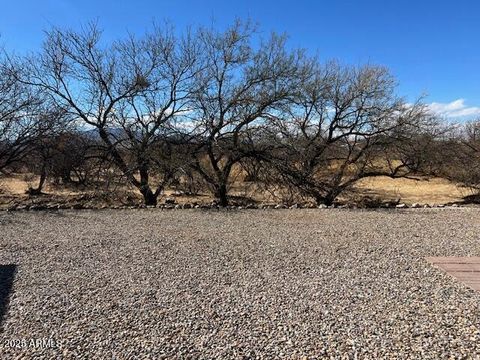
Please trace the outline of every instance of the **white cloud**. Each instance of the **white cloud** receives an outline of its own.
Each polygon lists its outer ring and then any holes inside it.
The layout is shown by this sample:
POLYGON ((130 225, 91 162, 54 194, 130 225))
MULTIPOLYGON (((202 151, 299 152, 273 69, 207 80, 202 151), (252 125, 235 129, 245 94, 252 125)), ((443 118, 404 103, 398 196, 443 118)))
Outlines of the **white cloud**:
POLYGON ((433 102, 427 105, 431 111, 439 115, 444 116, 448 118, 456 118, 469 117, 480 116, 480 107, 468 106, 465 103, 465 99, 458 99, 448 103, 441 103, 433 102))

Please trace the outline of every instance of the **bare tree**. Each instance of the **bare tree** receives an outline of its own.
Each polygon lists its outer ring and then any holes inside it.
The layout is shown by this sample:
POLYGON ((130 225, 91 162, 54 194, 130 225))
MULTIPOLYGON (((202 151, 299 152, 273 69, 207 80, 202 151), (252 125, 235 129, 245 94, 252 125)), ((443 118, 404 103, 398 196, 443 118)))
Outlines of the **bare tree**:
POLYGON ((11 65, 3 52, 0 57, 0 172, 8 171, 8 167, 23 160, 28 153, 32 139, 36 136, 36 109, 41 102, 41 96, 30 87, 17 81, 15 74, 19 70, 11 65))
POLYGON ((39 112, 35 126, 35 136, 32 140, 30 145, 31 149, 30 153, 27 159, 26 166, 32 173, 39 175, 39 181, 37 187, 29 187, 26 192, 31 195, 37 195, 41 194, 49 173, 51 172, 60 145, 58 141, 63 133, 68 132, 68 123, 64 117, 65 112, 61 109, 57 109, 51 104, 46 103, 38 106, 40 110, 36 110, 39 112))
POLYGON ((200 33, 200 41, 205 67, 196 77, 196 91, 193 98, 191 119, 193 123, 195 137, 193 153, 194 162, 193 167, 203 178, 211 191, 218 200, 221 206, 227 206, 231 176, 233 167, 245 158, 255 156, 262 152, 261 143, 256 141, 257 133, 263 126, 267 114, 272 111, 289 96, 300 64, 301 54, 285 50, 285 37, 274 35, 267 41, 262 41, 257 48, 253 46, 255 35, 254 27, 249 23, 237 22, 223 33, 204 28, 200 33))
POLYGON ((101 33, 95 25, 89 25, 79 32, 54 29, 48 32, 42 53, 37 56, 30 57, 25 64, 22 82, 36 87, 48 92, 58 107, 65 109, 85 130, 94 129, 103 143, 105 151, 130 184, 137 188, 142 194, 146 205, 155 205, 162 188, 163 180, 153 187, 151 179, 154 158, 150 154, 167 132, 168 126, 187 109, 188 95, 197 57, 195 48, 189 34, 181 38, 174 37, 172 29, 157 29, 140 39, 131 37, 124 41, 118 41, 110 45, 102 45, 101 33))
POLYGON ((405 175, 409 170, 411 164, 396 156, 393 146, 397 142, 419 132, 431 119, 422 103, 408 104, 394 94, 395 81, 385 68, 373 66, 353 67, 345 67, 333 62, 312 67, 309 77, 302 84, 293 100, 278 113, 270 118, 271 141, 277 144, 271 155, 270 164, 276 169, 278 182, 296 188, 300 194, 312 198, 318 203, 331 204, 338 196, 361 178, 384 175, 393 177, 405 175))
POLYGON ((0 170, 25 157, 29 150, 36 149, 39 167, 36 171, 41 175, 40 186, 45 181, 47 170, 56 178, 60 175, 68 182, 74 168, 79 170, 76 177, 80 182, 86 175, 86 147, 80 146, 82 141, 69 143, 80 154, 78 163, 57 145, 68 139, 79 140, 84 137, 44 136, 48 121, 40 115, 42 108, 38 102, 49 103, 75 127, 69 134, 94 134, 95 149, 89 156, 98 157, 97 165, 114 164, 117 171, 103 170, 107 175, 118 175, 142 194, 145 204, 155 206, 163 189, 188 177, 198 191, 197 180, 199 176, 222 206, 226 206, 236 170, 247 170, 251 179, 274 181, 278 189, 289 187, 288 197, 293 198, 294 190, 303 197, 313 198, 317 202, 330 204, 343 192, 365 177, 384 175, 398 177, 436 166, 425 152, 439 142, 431 131, 433 119, 421 102, 407 104, 395 94, 395 81, 385 68, 373 66, 345 67, 333 62, 322 65, 298 51, 287 50, 284 36, 273 34, 266 40, 260 38, 251 23, 238 21, 224 31, 203 28, 194 33, 188 32, 178 37, 170 27, 154 27, 152 32, 139 38, 133 36, 111 43, 105 43, 96 25, 88 25, 80 31, 53 29, 47 33, 42 52, 25 58, 11 57, 0 64, 0 170))
POLYGON ((429 159, 432 168, 435 174, 467 187, 476 191, 480 190, 480 139, 479 134, 480 124, 480 120, 473 120, 463 123, 450 126, 447 131, 430 146, 429 150, 429 159))
POLYGON ((99 150, 99 146, 98 141, 90 136, 88 132, 86 133, 73 128, 64 130, 55 136, 54 141, 54 148, 53 155, 49 160, 50 165, 49 168, 52 179, 57 184, 72 185, 88 185, 94 176, 102 176, 111 169, 111 164, 103 158, 104 152, 99 150))

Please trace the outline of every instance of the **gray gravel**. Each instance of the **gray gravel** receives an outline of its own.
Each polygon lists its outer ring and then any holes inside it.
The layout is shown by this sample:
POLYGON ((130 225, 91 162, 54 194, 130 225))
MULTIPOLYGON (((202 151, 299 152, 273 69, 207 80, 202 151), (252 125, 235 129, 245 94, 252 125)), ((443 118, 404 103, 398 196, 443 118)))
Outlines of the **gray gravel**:
POLYGON ((471 358, 480 355, 480 295, 427 264, 424 256, 480 256, 480 209, 459 209, 367 211, 353 210, 248 210, 244 211, 160 210, 120 210, 0 213, 0 264, 15 264, 19 267, 1 335, 0 358, 77 358, 81 359, 188 358, 196 359, 265 358, 311 359, 318 358, 416 358, 420 359, 471 358), (31 339, 53 339, 55 346, 32 346, 31 339), (24 342, 17 348, 6 347, 15 340, 24 342))

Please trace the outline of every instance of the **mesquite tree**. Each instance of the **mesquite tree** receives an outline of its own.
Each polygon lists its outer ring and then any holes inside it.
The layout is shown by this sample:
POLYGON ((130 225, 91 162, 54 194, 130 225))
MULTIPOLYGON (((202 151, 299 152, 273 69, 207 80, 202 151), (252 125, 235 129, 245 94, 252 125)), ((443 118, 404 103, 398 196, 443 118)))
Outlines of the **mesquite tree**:
POLYGON ((56 145, 50 136, 37 137, 37 155, 52 164, 50 174, 69 183, 72 169, 78 169, 76 179, 82 183, 90 171, 85 167, 86 151, 91 141, 95 149, 88 155, 98 157, 98 180, 118 174, 143 195, 145 204, 154 206, 165 187, 186 177, 191 180, 201 178, 222 206, 227 205, 229 192, 236 173, 246 169, 251 179, 261 180, 262 175, 281 189, 292 189, 321 203, 329 204, 361 178, 380 175, 403 176, 429 164, 422 149, 437 141, 428 130, 431 118, 422 103, 408 104, 395 94, 395 81, 385 68, 373 66, 347 67, 332 63, 322 64, 298 51, 287 50, 284 37, 274 34, 266 39, 260 38, 251 23, 236 22, 224 31, 203 28, 179 35, 168 27, 158 28, 140 38, 132 36, 113 42, 105 41, 94 24, 77 31, 53 29, 47 33, 43 48, 38 54, 22 58, 13 56, 0 64, 0 171, 13 162, 23 158, 31 146, 36 129, 42 129, 47 122, 34 112, 42 110, 39 101, 60 112, 73 127, 71 131, 59 138, 70 145, 50 152, 56 145), (82 155, 72 157, 66 150, 71 144, 82 155), (88 139, 86 148, 75 140, 88 139), (110 163, 117 168, 110 172, 110 163))
POLYGON ((65 111, 61 109, 56 109, 53 104, 46 103, 39 106, 40 110, 35 123, 35 136, 30 143, 31 151, 26 163, 26 167, 33 173, 39 175, 39 181, 36 187, 29 187, 27 193, 31 195, 37 195, 41 194, 48 176, 54 166, 60 144, 60 140, 63 134, 69 132, 69 122, 65 116, 65 111))
POLYGON ((464 200, 473 200, 478 201, 478 192, 480 188, 480 120, 473 120, 464 123, 449 127, 442 137, 429 145, 425 156, 429 160, 428 164, 434 175, 442 177, 466 187, 475 192, 464 200))
POLYGON ((12 67, 7 58, 0 55, 0 159, 0 173, 7 171, 10 166, 23 160, 28 154, 31 149, 31 144, 36 135, 37 114, 42 100, 41 94, 30 87, 18 81, 16 75, 19 71, 16 65, 12 67))
POLYGON ((130 38, 110 44, 102 42, 101 33, 95 25, 91 25, 78 32, 55 29, 49 31, 41 53, 28 59, 24 64, 24 70, 20 80, 24 83, 46 91, 60 108, 64 109, 86 129, 94 129, 104 146, 105 153, 119 169, 128 182, 140 191, 147 205, 155 205, 164 185, 163 174, 155 173, 158 169, 151 154, 158 148, 158 143, 164 141, 170 124, 187 110, 189 95, 193 88, 191 84, 197 64, 197 49, 189 34, 183 37, 176 37, 171 29, 155 28, 153 32, 141 38, 130 38), (162 179, 152 185, 151 175, 162 179))
POLYGON ((277 172, 276 181, 295 188, 304 196, 312 198, 318 203, 330 204, 343 192, 361 178, 384 175, 393 177, 406 175, 411 164, 403 162, 400 158, 392 159, 391 155, 396 141, 400 141, 413 132, 417 132, 428 124, 431 118, 422 103, 408 104, 395 95, 395 80, 385 68, 373 66, 353 67, 341 66, 334 62, 312 67, 309 78, 302 82, 295 97, 278 113, 270 118, 270 141, 277 145, 270 155, 270 163, 277 172))
POLYGON ((200 30, 199 41, 202 51, 203 70, 196 75, 196 91, 193 96, 191 119, 195 134, 193 148, 193 167, 204 179, 210 190, 222 206, 229 204, 227 198, 233 167, 246 157, 256 156, 263 151, 255 140, 257 131, 264 125, 266 116, 288 98, 294 85, 302 57, 299 52, 288 52, 285 48, 285 38, 274 34, 268 41, 262 41, 254 47, 255 32, 250 23, 237 23, 223 32, 206 29, 200 30))

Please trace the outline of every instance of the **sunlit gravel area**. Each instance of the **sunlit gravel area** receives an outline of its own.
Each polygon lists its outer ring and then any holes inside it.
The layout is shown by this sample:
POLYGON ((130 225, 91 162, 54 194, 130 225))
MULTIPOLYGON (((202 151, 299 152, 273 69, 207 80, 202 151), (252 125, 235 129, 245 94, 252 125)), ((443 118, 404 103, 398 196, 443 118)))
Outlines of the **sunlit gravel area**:
POLYGON ((161 210, 157 209, 37 212, 0 212, 0 265, 15 264, 17 269, 1 330, 0 358, 87 359, 251 359, 388 358, 413 359, 474 358, 480 355, 480 295, 427 263, 425 256, 480 256, 480 210, 471 208, 368 211, 335 209, 214 211, 210 210, 161 210))

